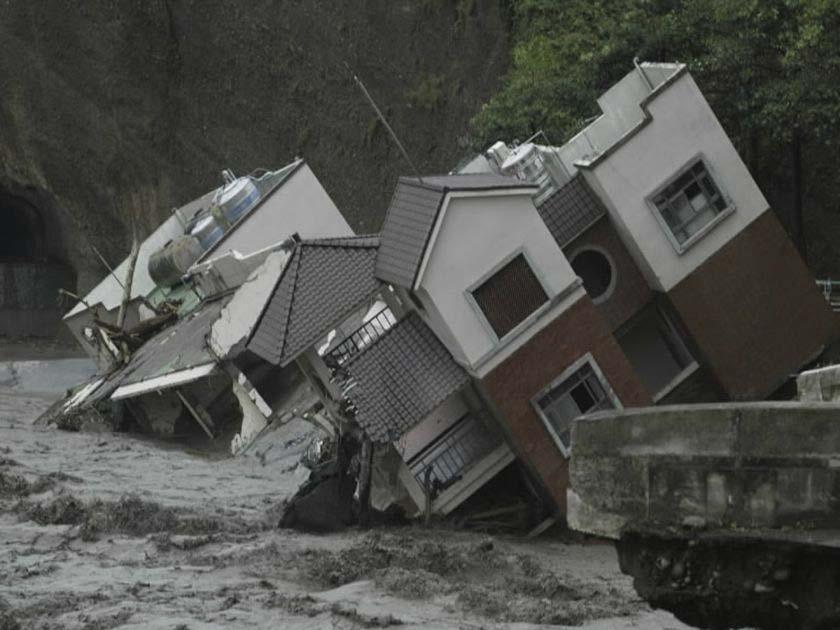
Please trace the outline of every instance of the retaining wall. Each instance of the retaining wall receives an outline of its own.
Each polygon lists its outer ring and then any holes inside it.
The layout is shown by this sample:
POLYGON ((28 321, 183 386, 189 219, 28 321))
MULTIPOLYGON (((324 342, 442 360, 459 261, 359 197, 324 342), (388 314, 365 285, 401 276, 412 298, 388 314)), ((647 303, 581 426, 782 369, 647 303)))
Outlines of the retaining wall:
POLYGON ((634 409, 619 412, 605 412, 573 423, 567 519, 571 527, 584 532, 616 538, 627 523, 755 528, 779 528, 794 525, 801 528, 832 527, 840 526, 840 404, 796 402, 693 405, 634 409))

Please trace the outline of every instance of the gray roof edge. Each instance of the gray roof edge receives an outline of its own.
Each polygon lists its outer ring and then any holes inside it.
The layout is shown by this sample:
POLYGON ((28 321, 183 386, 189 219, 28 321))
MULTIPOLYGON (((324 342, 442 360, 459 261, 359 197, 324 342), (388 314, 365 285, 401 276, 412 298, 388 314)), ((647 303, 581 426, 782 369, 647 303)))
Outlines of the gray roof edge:
MULTIPOLYGON (((261 326, 267 310, 280 284, 292 267, 299 265, 300 255, 299 257, 300 248, 300 244, 298 241, 290 257, 276 281, 272 289, 269 294, 269 298, 265 301, 261 307, 261 311, 254 325, 251 329, 245 342, 244 346, 268 362, 273 364, 274 363, 250 345, 254 336, 261 326)), ((282 344, 285 345, 285 337, 282 344)), ((281 347, 281 357, 282 355, 282 345, 281 347)))
POLYGON ((356 235, 348 236, 322 237, 300 240, 299 245, 306 247, 335 247, 362 248, 378 248, 380 244, 381 240, 379 233, 371 233, 369 234, 356 235))
MULTIPOLYGON (((469 174, 443 174, 441 175, 427 175, 422 177, 412 176, 400 176, 398 182, 401 184, 440 192, 444 195, 454 192, 465 192, 469 191, 482 192, 491 192, 497 190, 523 190, 523 194, 527 190, 540 188, 538 184, 509 176, 510 182, 472 186, 452 184, 439 184, 428 181, 429 178, 447 178, 455 182, 458 177, 470 177, 475 175, 469 174)), ((504 178, 509 177, 500 175, 497 178, 504 178)))

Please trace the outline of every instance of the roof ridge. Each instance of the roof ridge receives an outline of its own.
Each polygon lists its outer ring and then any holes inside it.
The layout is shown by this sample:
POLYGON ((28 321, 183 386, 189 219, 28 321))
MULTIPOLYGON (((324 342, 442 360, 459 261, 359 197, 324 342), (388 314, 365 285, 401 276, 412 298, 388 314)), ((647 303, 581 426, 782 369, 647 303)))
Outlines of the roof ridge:
POLYGON ((378 233, 369 235, 357 235, 346 237, 331 237, 301 240, 300 245, 307 247, 326 247, 349 248, 374 248, 379 246, 380 242, 380 236, 378 233))

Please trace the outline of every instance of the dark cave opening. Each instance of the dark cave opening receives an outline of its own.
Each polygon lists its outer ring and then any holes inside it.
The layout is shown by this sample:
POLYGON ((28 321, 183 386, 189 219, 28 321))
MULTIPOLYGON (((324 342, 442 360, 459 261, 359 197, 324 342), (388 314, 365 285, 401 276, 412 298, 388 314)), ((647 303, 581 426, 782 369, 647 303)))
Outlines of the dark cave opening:
POLYGON ((22 198, 0 192, 0 261, 43 261, 47 258, 46 246, 46 228, 42 214, 35 206, 22 198))

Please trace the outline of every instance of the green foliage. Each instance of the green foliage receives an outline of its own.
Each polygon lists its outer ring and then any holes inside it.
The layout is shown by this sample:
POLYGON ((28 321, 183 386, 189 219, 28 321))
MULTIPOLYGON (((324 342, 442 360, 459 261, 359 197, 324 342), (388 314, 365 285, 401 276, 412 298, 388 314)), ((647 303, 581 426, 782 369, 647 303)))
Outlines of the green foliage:
POLYGON ((831 142, 840 118, 840 40, 835 36, 840 26, 840 3, 836 0, 564 0, 514 0, 515 41, 512 66, 501 91, 478 113, 473 122, 473 132, 479 146, 500 138, 525 137, 542 128, 557 143, 568 137, 587 118, 598 113, 595 97, 631 69, 632 57, 656 61, 680 60, 686 62, 720 119, 736 140, 746 142, 754 133, 783 143, 797 127, 812 141, 831 142))
MULTIPOLYGON (((501 90, 473 117, 470 142, 476 150, 496 140, 523 139, 542 129, 554 144, 562 144, 590 118, 600 113, 594 100, 631 69, 634 56, 643 60, 684 62, 771 202, 780 213, 805 254, 804 222, 824 222, 811 228, 816 249, 828 253, 837 249, 827 235, 839 231, 824 221, 837 214, 840 183, 824 176, 825 164, 836 164, 840 158, 838 135, 840 116, 840 0, 511 0, 514 45, 511 67, 501 90)), ((838 273, 840 251, 814 262, 821 272, 838 273)))
POLYGON ((406 92, 406 98, 413 106, 430 111, 437 111, 443 104, 445 99, 443 87, 444 85, 444 75, 433 75, 425 74, 418 82, 415 86, 406 92))

